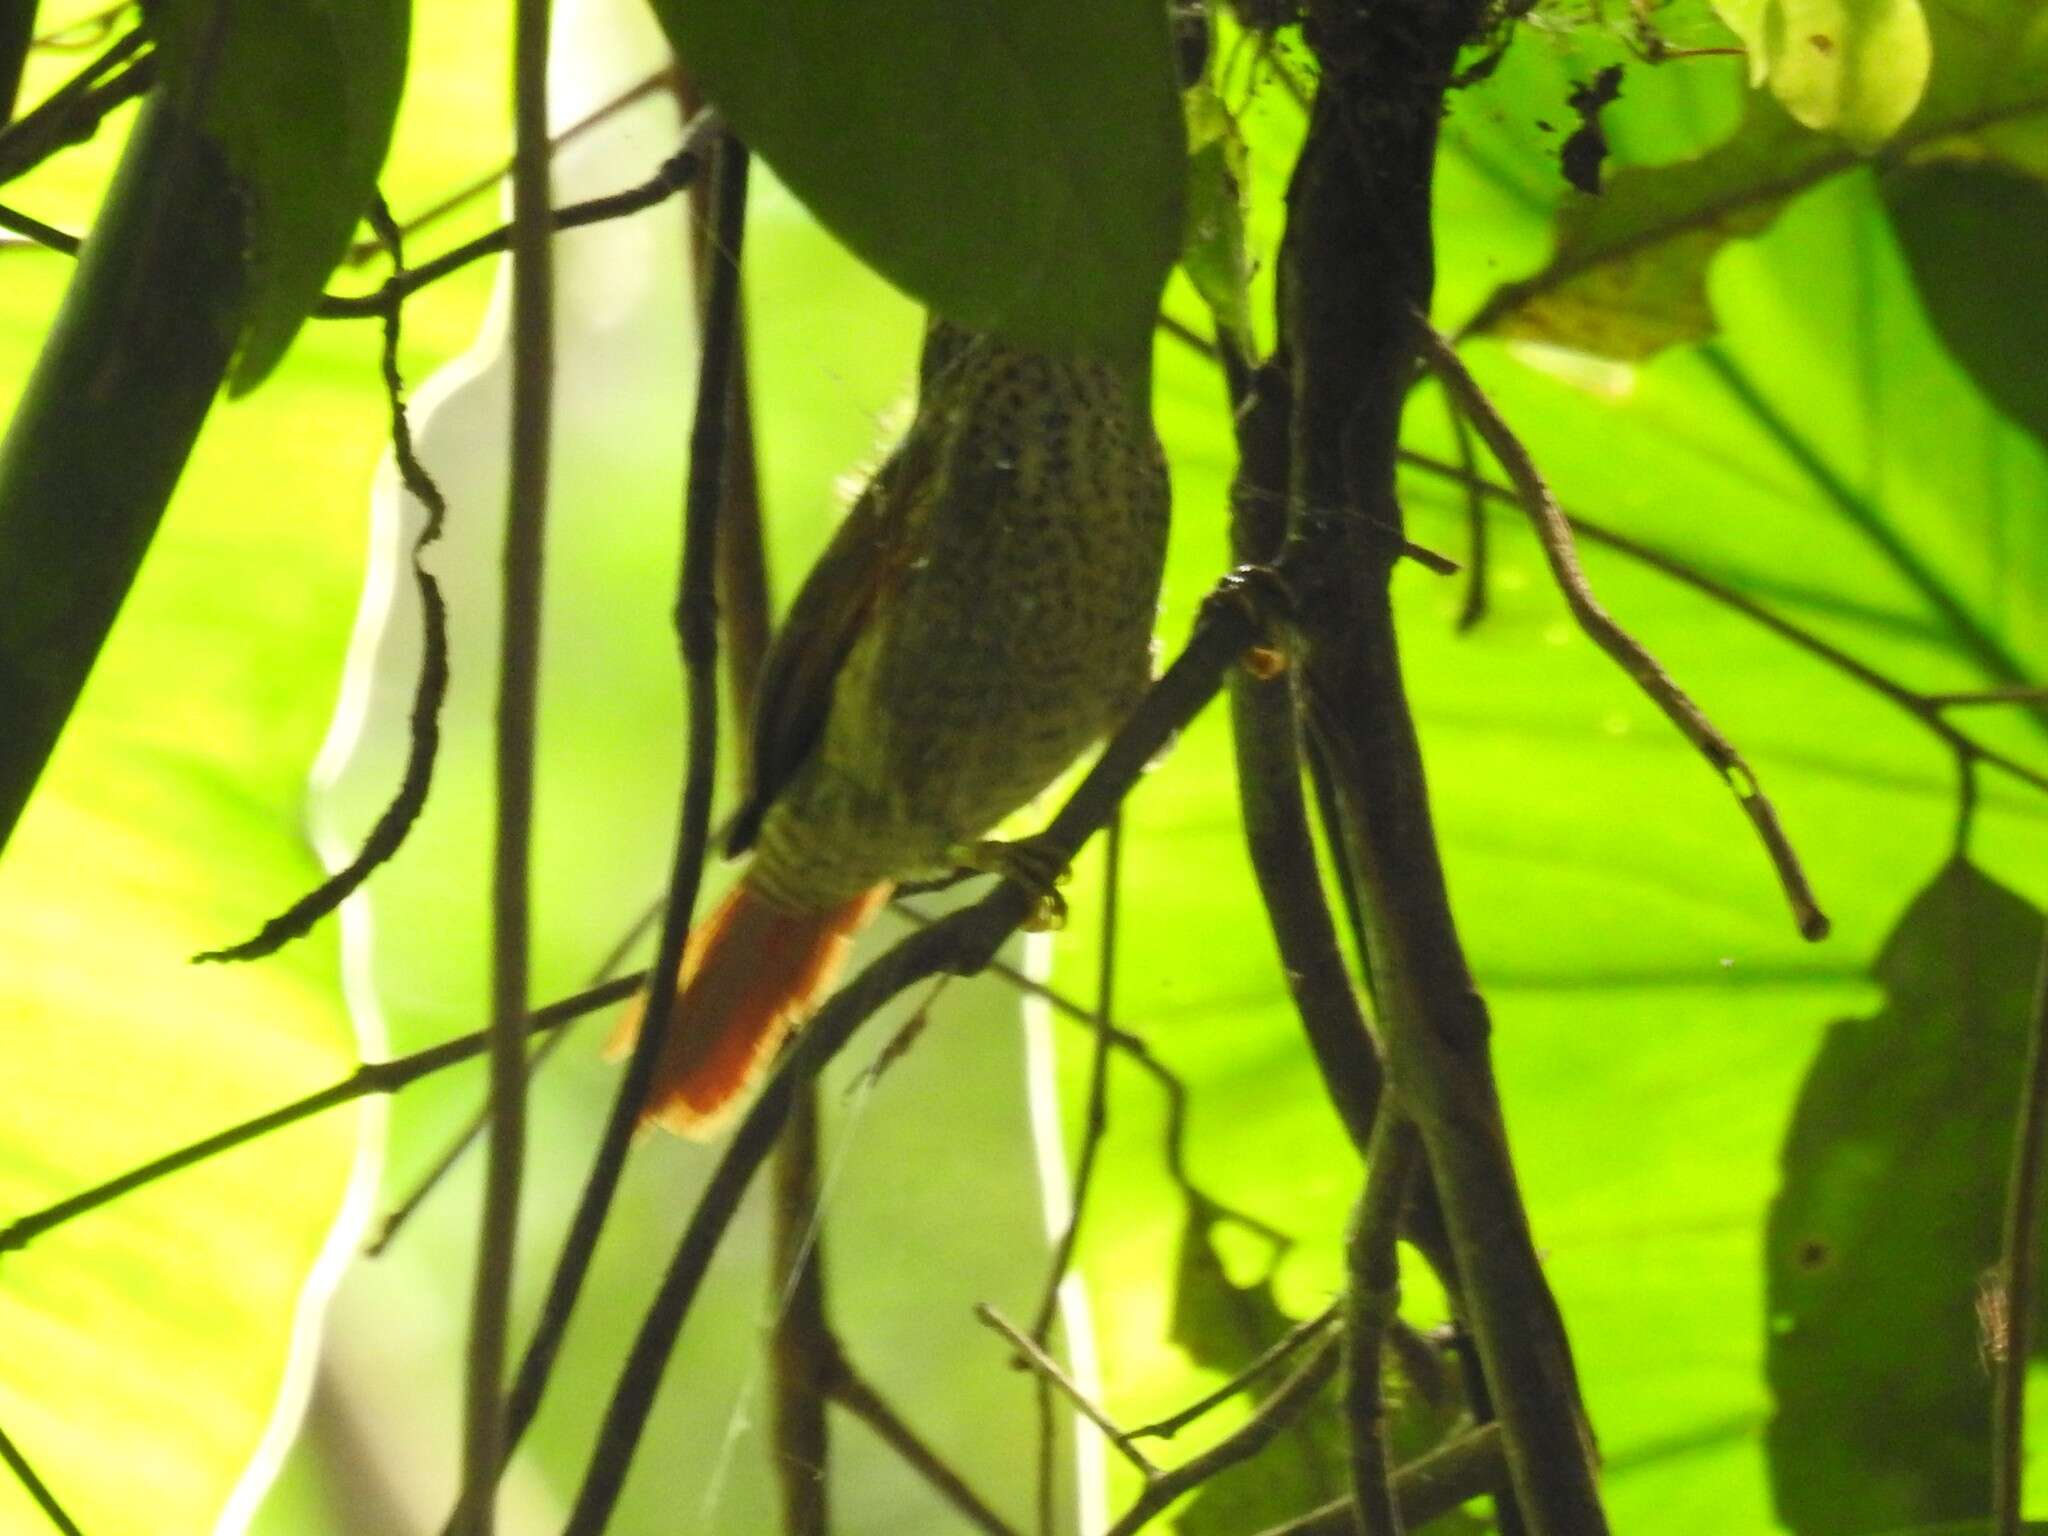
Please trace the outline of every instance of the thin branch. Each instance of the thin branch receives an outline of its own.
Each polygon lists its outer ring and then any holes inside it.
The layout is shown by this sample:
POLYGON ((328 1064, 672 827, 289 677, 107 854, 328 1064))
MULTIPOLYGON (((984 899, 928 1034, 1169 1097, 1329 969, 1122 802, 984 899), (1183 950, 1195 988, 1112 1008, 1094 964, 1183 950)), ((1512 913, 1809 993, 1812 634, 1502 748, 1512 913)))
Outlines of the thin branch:
POLYGON ((2029 1032, 2027 1062, 2017 1116, 2004 1222, 2000 1281, 2003 1336, 1993 1341, 1994 1395, 1992 1493, 1994 1536, 2020 1536, 2025 1443, 2024 1402, 2027 1369, 2031 1353, 2041 1236, 2041 1193, 2044 1157, 2048 1157, 2048 929, 2044 929, 2041 963, 2029 1032))
POLYGON ((826 1389, 830 1400, 860 1421, 969 1522, 991 1536, 1021 1536, 1017 1531, 987 1504, 943 1458, 922 1440, 877 1391, 849 1363, 835 1341, 825 1363, 826 1389))
MULTIPOLYGON (((359 1065, 349 1076, 287 1104, 217 1132, 0 1227, 0 1254, 21 1249, 50 1231, 138 1189, 331 1108, 371 1095, 392 1093, 445 1068, 486 1053, 490 1032, 482 1029, 402 1057, 359 1065)), ((535 1011, 527 1021, 530 1032, 548 1031, 627 998, 644 983, 646 973, 637 973, 598 985, 535 1011)))
POLYGON ((1152 1476, 1126 1513, 1106 1529, 1102 1536, 1132 1536, 1184 1495, 1223 1472, 1255 1456, 1308 1409, 1336 1371, 1340 1355, 1337 1338, 1326 1338, 1292 1376, 1280 1385, 1241 1426, 1211 1448, 1180 1465, 1152 1476))
MULTIPOLYGON (((1443 1331, 1442 1349, 1456 1362, 1468 1409, 1477 1427, 1497 1426, 1498 1418, 1477 1340, 1468 1324, 1461 1317, 1454 1317, 1443 1331)), ((1494 1523, 1500 1536, 1527 1536, 1528 1528, 1510 1482, 1505 1481, 1493 1491, 1494 1523)))
MULTIPOLYGON (((550 231, 556 233, 629 216, 660 204, 691 183, 702 168, 702 138, 716 124, 711 114, 703 114, 685 129, 685 145, 666 160, 648 180, 624 191, 584 200, 553 212, 550 231)), ((508 224, 464 243, 400 277, 395 275, 370 294, 355 296, 324 295, 312 312, 322 318, 371 318, 423 288, 484 257, 509 249, 513 226, 508 224)))
MULTIPOLYGON (((717 115, 707 109, 686 125, 683 146, 660 165, 655 174, 635 187, 553 209, 550 228, 557 233, 626 217, 659 205, 698 180, 703 165, 705 139, 718 125, 717 115)), ((483 258, 508 251, 513 227, 508 223, 409 270, 394 273, 372 291, 358 295, 324 295, 313 305, 312 314, 326 319, 369 319, 386 317, 412 295, 483 258)), ((83 246, 80 238, 17 212, 5 209, 0 225, 54 251, 75 257, 83 246)), ((134 67, 139 71, 152 62, 147 57, 134 67)))
POLYGON ((56 1530, 67 1536, 82 1536, 81 1530, 12 1439, 0 1429, 0 1463, 4 1463, 56 1530))
MULTIPOLYGON (((610 1518, 666 1366, 706 1272, 745 1191, 767 1156, 798 1093, 884 1003, 905 989, 943 971, 967 975, 982 969, 1034 909, 1037 895, 1013 880, 1002 881, 977 902, 904 939, 835 993, 801 1032, 738 1125, 703 1193, 622 1369, 567 1525, 568 1536, 598 1536, 610 1518)), ((1048 857, 1070 860, 1086 837, 1103 824, 1155 755, 1218 692, 1225 671, 1253 641, 1260 623, 1242 602, 1207 602, 1188 646, 1150 690, 1037 841, 1048 857)))
POLYGON ((1830 926, 1815 899, 1796 854, 1783 831, 1774 808, 1745 759, 1647 650, 1611 617, 1591 591, 1577 557, 1569 524, 1528 452, 1444 338, 1425 322, 1417 321, 1425 359, 1508 474, 1533 525, 1555 577, 1580 628, 1625 671, 1730 785, 1771 859, 1803 937, 1814 942, 1826 937, 1830 926))
POLYGON ((90 139, 106 115, 122 104, 143 94, 155 82, 154 54, 140 54, 150 38, 142 29, 129 31, 34 108, 0 129, 0 183, 12 181, 65 147, 90 139))
POLYGON ((1071 1184, 1068 1220, 1056 1243, 1029 1333, 1033 1341, 1043 1346, 1049 1335, 1057 1307, 1059 1290, 1073 1258, 1101 1145, 1108 1131, 1107 1074, 1113 1048, 1113 1002, 1118 931, 1118 903, 1122 842, 1122 814, 1113 815, 1106 832, 1094 1041, 1080 1147, 1071 1184))
MULTIPOLYGON (((372 1227, 361 1248, 364 1258, 379 1257, 477 1139, 489 1126, 489 1106, 486 1100, 478 1108, 406 1194, 393 1204, 372 1227)), ((605 957, 592 970, 587 981, 594 987, 608 980, 661 914, 662 906, 654 902, 621 934, 605 957)), ((529 1052, 527 1071, 530 1080, 569 1038, 569 1031, 552 1031, 529 1052)), ((636 972, 634 978, 644 981, 646 972, 636 972)), ((619 995, 629 996, 635 987, 619 995)))
POLYGON ((1465 596, 1456 624, 1458 632, 1470 632, 1484 620, 1488 603, 1488 534, 1483 495, 1473 482, 1477 478, 1475 454, 1471 427, 1462 410, 1447 395, 1446 400, 1460 466, 1466 476, 1466 522, 1468 533, 1468 570, 1465 596))
POLYGON ((1165 1418, 1129 1431, 1130 1438, 1172 1438, 1181 1430, 1245 1390, 1275 1367, 1293 1356, 1302 1346, 1323 1336, 1338 1319, 1340 1303, 1332 1303, 1320 1313, 1295 1325, 1258 1355, 1250 1364, 1216 1389, 1188 1406, 1165 1418))
POLYGON ((1384 1340, 1400 1304, 1400 1282, 1396 1240, 1411 1180, 1422 1170, 1421 1145, 1413 1126, 1390 1104, 1384 1107, 1368 1159, 1366 1180, 1346 1241, 1348 1284, 1344 1301, 1345 1417, 1358 1536, 1402 1536, 1404 1528, 1393 1491, 1385 1434, 1386 1403, 1382 1377, 1384 1340))
MULTIPOLYGON (((549 144, 550 157, 626 108, 643 99, 675 78, 676 70, 672 64, 650 74, 551 137, 549 144)), ((407 220, 400 227, 408 236, 435 224, 477 198, 495 189, 512 169, 509 161, 455 189, 407 220)), ((378 255, 383 245, 375 238, 359 241, 350 249, 345 260, 351 266, 359 265, 378 255)))
MULTIPOLYGON (((705 144, 719 125, 716 114, 707 109, 685 126, 682 145, 645 182, 620 192, 586 200, 550 211, 546 217, 548 232, 555 233, 625 217, 654 207, 690 185, 702 170, 705 144)), ((508 224, 469 241, 405 273, 394 274, 371 293, 350 296, 324 295, 312 311, 321 318, 376 318, 425 287, 482 258, 509 250, 514 224, 508 224)))
POLYGON ((0 204, 0 229, 21 236, 24 242, 40 245, 64 254, 76 256, 82 243, 79 239, 15 209, 0 204))
MULTIPOLYGON (((1575 512, 1566 518, 1575 533, 1672 578, 1751 620, 1858 682, 1906 712, 1966 761, 1980 761, 2040 790, 2048 791, 2048 776, 1978 741, 1942 717, 1943 695, 1922 693, 1876 670, 1839 647, 1683 561, 1575 512)), ((1439 477, 1466 485, 1492 500, 1519 508, 1522 500, 1514 490, 1465 473, 1454 466, 1424 454, 1402 450, 1401 462, 1439 477)))
MULTIPOLYGON (((423 564, 424 551, 441 538, 448 509, 444 494, 416 454, 398 361, 403 305, 393 305, 384 316, 381 369, 389 410, 392 454, 404 488, 425 509, 425 519, 409 555, 422 615, 422 655, 408 729, 408 752, 399 787, 352 860, 241 943, 195 955, 195 962, 246 961, 266 956, 308 933, 361 887, 370 874, 396 854, 424 807, 430 791, 440 743, 440 717, 449 682, 448 609, 438 580, 423 564)), ((373 199, 368 220, 387 248, 396 277, 405 273, 401 235, 381 195, 373 199)))
MULTIPOLYGON (((1500 1426, 1491 1423, 1477 1427, 1399 1469, 1394 1478, 1395 1499, 1404 1529, 1417 1529, 1453 1511, 1468 1501, 1506 1487, 1507 1475, 1500 1426)), ((1260 1536, 1354 1536, 1353 1502, 1346 1497, 1265 1532, 1260 1536)))
POLYGON ((840 1350, 826 1317, 819 1184, 820 1119, 816 1083, 800 1098, 776 1148, 772 1171, 771 1257, 768 1276, 775 1316, 770 1339, 773 1468, 780 1489, 785 1536, 824 1536, 829 1529, 828 1468, 829 1430, 826 1409, 831 1387, 830 1362, 840 1350))
POLYGON ((1039 1379, 1057 1390, 1085 1417, 1098 1428, 1112 1445, 1149 1481, 1158 1476, 1158 1470, 1132 1440, 1079 1386, 1039 1344, 988 1303, 978 1303, 974 1309, 977 1318, 1005 1339, 1016 1349, 1021 1360, 1039 1379))
POLYGON ((624 1073, 506 1407, 506 1458, 535 1418, 610 1208, 657 1068, 708 851, 717 744, 716 621, 712 597, 712 565, 723 487, 725 434, 748 164, 744 145, 725 135, 717 150, 719 248, 725 255, 707 312, 690 446, 690 468, 685 492, 683 549, 674 617, 686 679, 689 720, 685 778, 667 903, 642 1027, 624 1073))
POLYGON ((495 745, 495 820, 492 883, 490 1128, 466 1379, 459 1529, 467 1536, 490 1536, 495 1527, 495 1486, 509 1446, 502 1393, 524 1158, 531 853, 554 358, 554 306, 547 117, 551 0, 515 0, 513 66, 515 146, 511 179, 511 422, 495 745))
POLYGON ((1931 705, 1938 708, 1976 707, 1980 706, 2048 703, 2048 686, 2015 685, 1986 689, 1928 693, 1921 696, 1931 705))

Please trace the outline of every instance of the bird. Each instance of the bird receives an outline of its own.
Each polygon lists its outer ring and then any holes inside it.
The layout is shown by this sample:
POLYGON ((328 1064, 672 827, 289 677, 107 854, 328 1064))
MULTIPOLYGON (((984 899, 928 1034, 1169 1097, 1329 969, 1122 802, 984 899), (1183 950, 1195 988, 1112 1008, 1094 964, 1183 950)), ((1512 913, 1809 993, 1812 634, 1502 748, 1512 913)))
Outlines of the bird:
MULTIPOLYGON (((642 1120, 688 1137, 713 1135, 835 979, 855 939, 899 884, 970 865, 1002 867, 1002 847, 981 841, 1124 719, 1148 686, 1169 519, 1169 474, 1140 378, 1102 357, 1043 351, 933 316, 920 354, 917 408, 906 434, 861 491, 794 598, 760 672, 746 794, 728 830, 725 853, 749 861, 686 944, 673 1008, 642 1120)), ((615 1052, 636 1037, 648 1003, 643 991, 619 1023, 615 1052)))

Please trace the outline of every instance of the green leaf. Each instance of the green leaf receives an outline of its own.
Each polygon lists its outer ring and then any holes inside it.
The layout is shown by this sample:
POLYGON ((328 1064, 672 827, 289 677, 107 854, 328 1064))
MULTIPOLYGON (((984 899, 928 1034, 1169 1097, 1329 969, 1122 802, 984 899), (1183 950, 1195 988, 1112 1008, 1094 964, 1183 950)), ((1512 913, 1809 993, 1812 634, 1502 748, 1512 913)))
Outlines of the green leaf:
MULTIPOLYGON (((1707 292, 1707 270, 1726 244, 1766 230, 1792 199, 1864 163, 1854 145, 1807 131, 1772 98, 1753 93, 1739 129, 1718 147, 1680 164, 1628 167, 1612 177, 1602 197, 1568 203, 1558 221, 1555 247, 1548 261, 1532 276, 1497 287, 1467 326, 1470 332, 1538 340, 1619 359, 1643 359, 1667 347, 1712 336, 1716 327, 1707 292)), ((1902 158, 1932 152, 1993 156, 2031 175, 2048 175, 2048 14, 2030 0, 1929 0, 1927 18, 1933 41, 1933 65, 1919 110, 1891 139, 1891 151, 1902 158)))
POLYGON ((853 252, 914 298, 969 327, 999 330, 1027 344, 1135 360, 1146 356, 1159 290, 1181 244, 1187 156, 1164 6, 1153 0, 1103 0, 1080 8, 1047 0, 962 5, 955 0, 895 0, 855 7, 775 0, 655 0, 655 11, 707 94, 780 177, 853 252))
POLYGON ((1886 142, 1915 110, 1925 87, 1931 55, 1927 23, 1919 0, 1720 0, 1715 9, 1749 49, 1751 84, 1766 84, 1792 117, 1810 129, 1837 133, 1854 147, 1869 152, 1886 142))
POLYGON ((2048 269, 2048 186, 1995 163, 1944 160, 1902 168, 1883 176, 1880 185, 1893 231, 1907 259, 1922 305, 1945 346, 1985 394, 2016 422, 2048 445, 2048 381, 2043 378, 2041 359, 2048 354, 2048 313, 2040 302, 2040 274, 2048 269))
POLYGON ((1880 1013, 1834 1024, 1802 1087, 1783 1153, 1784 1182, 1771 1208, 1765 1240, 1771 1341, 1766 1369, 1778 1405, 1767 1435, 1777 1510, 1798 1536, 1836 1536, 1975 1515, 1988 1510, 1991 1408, 1975 1302, 1982 1277, 1998 1260, 2003 1194, 2041 940, 2041 912, 1964 862, 1949 864, 1908 908, 1873 968, 1886 1000, 1880 1013))
POLYGON ((0 846, 6 843, 71 713, 152 539, 228 365, 231 333, 243 309, 240 205, 230 176, 211 142, 185 125, 159 99, 140 113, 96 222, 12 411, 0 450, 0 719, 0 846))
POLYGON ((390 140, 405 76, 411 0, 167 0, 148 13, 160 36, 165 92, 188 109, 197 101, 200 124, 220 147, 248 205, 248 309, 229 386, 237 396, 255 387, 276 365, 314 304, 369 204, 390 140), (217 15, 224 34, 210 37, 217 15))
POLYGON ((1191 151, 1189 155, 1187 221, 1180 262, 1218 324, 1248 350, 1251 345, 1250 287, 1252 270, 1246 243, 1246 148, 1236 123, 1213 90, 1204 84, 1186 93, 1191 151))
MULTIPOLYGON (((11 1219, 344 1074, 355 1056, 337 996, 333 939, 324 933, 261 967, 191 967, 188 956, 244 920, 251 892, 295 892, 318 876, 298 828, 306 764, 319 742, 346 632, 351 566, 360 545, 362 446, 376 442, 383 415, 368 356, 349 346, 216 422, 197 447, 177 501, 0 867, 0 1017, 7 1019, 7 1108, 0 1120, 0 1221, 11 1219), (293 517, 276 518, 277 486, 294 486, 293 517)), ((294 1341, 309 1347, 329 1267, 315 1268, 339 1215, 363 1128, 357 1112, 342 1111, 119 1200, 0 1258, 0 1391, 8 1431, 87 1532, 118 1536, 211 1530, 248 1470, 277 1414, 294 1410, 310 1374, 285 1364, 294 1341)), ((0 285, 0 403, 11 406, 71 270, 54 258, 20 255, 0 285)), ((10 1478, 0 1478, 0 1530, 49 1529, 10 1478)))

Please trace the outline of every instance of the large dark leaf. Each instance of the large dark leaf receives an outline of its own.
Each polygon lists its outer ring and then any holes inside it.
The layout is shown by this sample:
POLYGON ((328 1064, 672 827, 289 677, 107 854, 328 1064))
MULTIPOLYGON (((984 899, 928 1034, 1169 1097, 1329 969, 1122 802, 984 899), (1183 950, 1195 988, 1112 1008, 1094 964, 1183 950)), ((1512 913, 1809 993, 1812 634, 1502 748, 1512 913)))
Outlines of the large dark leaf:
POLYGON ((1104 0, 1078 7, 1055 0, 891 0, 855 6, 775 0, 655 0, 655 11, 711 98, 815 214, 863 259, 913 296, 970 327, 1000 329, 1026 342, 1134 359, 1146 352, 1154 304, 1182 238, 1185 144, 1164 7, 1155 0, 1104 0))
POLYGON ((199 124, 218 144, 250 207, 247 307, 231 381, 233 393, 247 392, 270 372, 296 334, 368 206, 389 143, 405 75, 411 0, 235 0, 168 0, 150 13, 161 34, 166 90, 178 101, 203 101, 199 124), (217 40, 208 35, 218 14, 223 31, 217 40))
POLYGON ((2040 362, 2048 353, 2048 313, 2041 304, 2041 274, 2048 271, 2048 185, 1993 163, 1942 161, 1893 171, 1881 181, 1886 208, 1923 304, 1941 341, 1977 384, 2005 413, 2048 445, 2048 381, 2040 362))
POLYGON ((1966 863, 1953 862, 1914 900, 1877 961, 1874 974, 1887 993, 1882 1012, 1834 1025, 1804 1084, 1784 1151, 1784 1182, 1768 1218, 1769 1380, 1778 1404, 1766 1437, 1779 1516, 1800 1536, 1847 1536, 1989 1512, 1990 1397, 1975 1306, 1981 1276, 1997 1261, 2004 1182, 2040 942, 2041 913, 1966 863))

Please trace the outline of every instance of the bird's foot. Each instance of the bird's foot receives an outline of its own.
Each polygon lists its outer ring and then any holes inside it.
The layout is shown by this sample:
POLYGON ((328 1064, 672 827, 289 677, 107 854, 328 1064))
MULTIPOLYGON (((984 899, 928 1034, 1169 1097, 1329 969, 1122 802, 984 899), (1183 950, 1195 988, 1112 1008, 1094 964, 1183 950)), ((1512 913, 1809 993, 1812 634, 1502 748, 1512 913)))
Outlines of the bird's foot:
POLYGON ((1292 660, 1287 634, 1298 606, 1294 591, 1274 567, 1247 563, 1227 574, 1205 602, 1205 607, 1225 602, 1237 607, 1250 618, 1257 635, 1243 657, 1243 664, 1257 681, 1269 681, 1286 671, 1292 660))
POLYGON ((995 875, 1014 881, 1037 897, 1034 909, 1023 925, 1028 932, 1056 931, 1066 926, 1067 904, 1057 888, 1069 878, 1070 872, 1064 857, 1047 846, 1040 838, 1032 837, 1010 841, 983 839, 954 849, 951 856, 962 868, 995 875))

